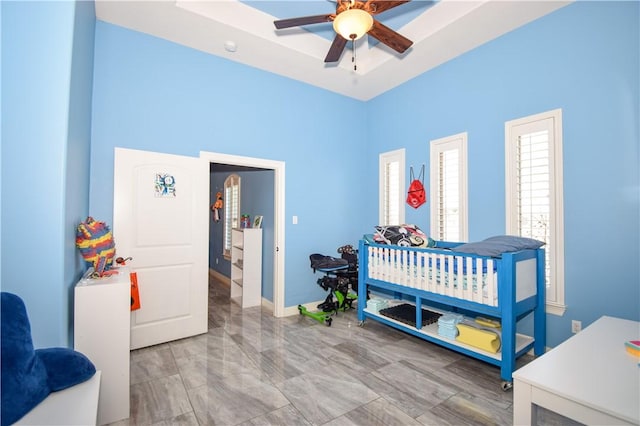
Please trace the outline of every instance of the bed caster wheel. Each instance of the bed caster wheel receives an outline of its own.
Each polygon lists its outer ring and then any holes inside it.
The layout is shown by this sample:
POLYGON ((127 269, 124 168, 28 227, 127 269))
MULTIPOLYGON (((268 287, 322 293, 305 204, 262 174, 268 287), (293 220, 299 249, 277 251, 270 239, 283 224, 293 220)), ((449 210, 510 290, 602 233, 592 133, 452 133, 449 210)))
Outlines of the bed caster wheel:
POLYGON ((359 327, 363 327, 365 322, 364 320, 360 321, 359 320, 358 325, 359 327))
POLYGON ((503 381, 501 384, 501 388, 503 391, 507 391, 513 388, 513 383, 508 381, 503 381))

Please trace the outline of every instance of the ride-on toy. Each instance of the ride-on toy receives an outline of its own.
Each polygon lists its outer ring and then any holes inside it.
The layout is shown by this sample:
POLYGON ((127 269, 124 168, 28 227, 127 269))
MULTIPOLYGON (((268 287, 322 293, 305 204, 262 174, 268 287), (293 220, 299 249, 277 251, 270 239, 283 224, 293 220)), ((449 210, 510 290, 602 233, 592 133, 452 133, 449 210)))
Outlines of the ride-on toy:
POLYGON ((332 320, 332 316, 340 311, 345 311, 349 309, 353 309, 353 302, 357 299, 357 295, 352 289, 357 288, 358 270, 358 264, 356 250, 350 245, 346 245, 339 248, 337 252, 341 254, 341 258, 336 258, 319 254, 314 254, 310 255, 311 268, 315 271, 323 272, 325 276, 317 280, 317 284, 329 293, 324 302, 318 305, 319 312, 312 312, 302 305, 298 305, 299 313, 331 327, 332 320))

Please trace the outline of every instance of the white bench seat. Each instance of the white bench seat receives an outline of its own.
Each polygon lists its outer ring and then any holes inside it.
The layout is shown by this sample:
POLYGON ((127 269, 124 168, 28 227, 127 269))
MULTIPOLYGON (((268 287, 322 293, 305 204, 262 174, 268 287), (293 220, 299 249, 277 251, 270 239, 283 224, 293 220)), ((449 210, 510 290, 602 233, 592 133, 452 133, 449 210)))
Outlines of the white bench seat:
POLYGON ((86 381, 61 391, 53 392, 44 400, 19 420, 15 425, 36 425, 40 426, 47 425, 81 426, 96 425, 101 376, 101 371, 96 371, 93 377, 86 381))

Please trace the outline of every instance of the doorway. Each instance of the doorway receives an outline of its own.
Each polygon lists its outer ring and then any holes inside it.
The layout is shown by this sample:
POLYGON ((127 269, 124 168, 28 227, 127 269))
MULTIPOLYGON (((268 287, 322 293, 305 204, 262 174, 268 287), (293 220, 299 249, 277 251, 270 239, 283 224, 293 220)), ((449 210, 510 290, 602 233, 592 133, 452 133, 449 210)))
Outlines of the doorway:
POLYGON ((278 317, 285 316, 284 295, 284 230, 285 218, 284 214, 285 196, 285 181, 284 177, 285 169, 285 162, 248 157, 201 151, 200 158, 212 164, 222 164, 230 166, 235 166, 243 168, 253 168, 273 171, 273 186, 274 190, 273 209, 273 242, 272 247, 265 247, 264 250, 272 250, 273 256, 273 316, 278 317))

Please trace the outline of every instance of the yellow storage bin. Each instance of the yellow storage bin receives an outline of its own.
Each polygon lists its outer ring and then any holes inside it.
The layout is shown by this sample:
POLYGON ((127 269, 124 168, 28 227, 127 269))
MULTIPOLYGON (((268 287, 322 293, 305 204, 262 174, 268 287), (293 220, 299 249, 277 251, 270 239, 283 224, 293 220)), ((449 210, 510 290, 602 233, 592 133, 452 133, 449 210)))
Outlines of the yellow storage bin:
POLYGON ((474 347, 493 353, 497 353, 501 346, 500 336, 496 333, 488 330, 481 329, 465 324, 458 324, 457 327, 459 334, 456 338, 456 340, 474 347))

